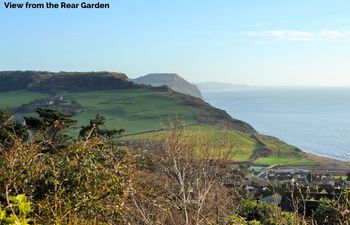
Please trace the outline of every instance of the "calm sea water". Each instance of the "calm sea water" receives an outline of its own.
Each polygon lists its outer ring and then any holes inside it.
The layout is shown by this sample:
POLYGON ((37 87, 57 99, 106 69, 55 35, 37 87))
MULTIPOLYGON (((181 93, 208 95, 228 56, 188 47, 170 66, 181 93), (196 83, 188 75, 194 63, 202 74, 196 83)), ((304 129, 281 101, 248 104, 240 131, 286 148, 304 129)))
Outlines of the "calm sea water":
POLYGON ((350 154, 350 88, 296 88, 280 89, 274 88, 272 89, 249 89, 233 91, 211 92, 207 92, 203 93, 205 99, 214 106, 226 110, 233 117, 247 122, 253 126, 258 132, 269 135, 275 136, 306 151, 328 156, 333 157, 342 158, 350 154))

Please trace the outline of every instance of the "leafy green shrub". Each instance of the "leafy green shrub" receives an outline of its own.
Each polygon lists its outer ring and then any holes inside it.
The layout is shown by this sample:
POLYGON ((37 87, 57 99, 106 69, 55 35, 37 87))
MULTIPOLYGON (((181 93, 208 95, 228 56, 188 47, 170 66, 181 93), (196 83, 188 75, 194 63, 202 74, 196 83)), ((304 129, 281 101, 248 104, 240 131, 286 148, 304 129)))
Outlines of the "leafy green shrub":
POLYGON ((226 224, 231 225, 248 225, 248 222, 245 220, 246 219, 236 214, 232 214, 234 215, 230 215, 226 220, 226 224))
POLYGON ((260 225, 262 224, 258 221, 254 220, 250 221, 246 221, 246 219, 236 214, 232 214, 234 215, 230 215, 226 220, 226 224, 229 225, 260 225))
POLYGON ((270 216, 265 223, 267 224, 265 225, 292 225, 301 224, 305 224, 305 221, 303 221, 296 216, 295 214, 287 212, 278 212, 277 214, 270 216))
POLYGON ((267 219, 273 214, 273 210, 276 208, 272 205, 270 205, 266 203, 257 201, 244 201, 240 204, 240 208, 238 214, 243 217, 245 218, 249 221, 255 220, 263 222, 268 220, 267 219))
POLYGON ((286 212, 282 212, 280 208, 273 204, 269 204, 264 202, 256 201, 241 201, 239 212, 238 210, 238 215, 244 218, 248 221, 251 221, 247 223, 251 225, 253 221, 258 221, 262 224, 267 225, 288 225, 303 224, 296 214, 286 212))
POLYGON ((27 197, 23 194, 19 194, 21 195, 14 196, 10 196, 9 198, 9 202, 10 204, 8 206, 4 207, 0 204, 0 224, 3 225, 26 225, 33 220, 29 217, 29 215, 32 211, 31 206, 31 202, 27 201, 27 197))

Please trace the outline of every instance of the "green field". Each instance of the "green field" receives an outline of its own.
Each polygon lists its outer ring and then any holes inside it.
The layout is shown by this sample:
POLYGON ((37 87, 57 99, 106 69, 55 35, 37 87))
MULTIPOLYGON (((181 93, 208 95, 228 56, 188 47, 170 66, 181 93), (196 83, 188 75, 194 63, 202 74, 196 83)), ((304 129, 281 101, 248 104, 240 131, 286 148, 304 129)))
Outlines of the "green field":
MULTIPOLYGON (((214 146, 217 157, 224 157, 228 156, 228 159, 239 162, 249 162, 267 165, 275 165, 279 164, 301 166, 316 165, 313 161, 305 159, 302 153, 294 147, 283 142, 275 138, 266 136, 259 136, 259 139, 263 140, 265 145, 272 150, 270 157, 261 157, 256 160, 252 159, 259 149, 259 143, 249 135, 241 133, 236 131, 220 130, 211 127, 200 125, 202 126, 191 126, 186 128, 184 132, 185 137, 195 140, 208 140, 211 145, 214 146), (278 152, 282 152, 283 156, 277 157, 278 152)), ((165 131, 160 131, 160 132, 136 135, 127 137, 127 139, 143 139, 160 140, 165 137, 165 131)))
MULTIPOLYGON (((89 109, 75 117, 78 122, 78 126, 89 123, 87 122, 97 114, 100 114, 106 117, 106 124, 108 128, 124 128, 127 134, 148 131, 162 128, 166 122, 173 117, 178 116, 187 124, 192 124, 197 123, 197 115, 198 109, 193 107, 181 104, 175 97, 169 95, 165 92, 157 92, 141 89, 128 89, 126 90, 119 90, 97 91, 73 93, 63 93, 60 95, 71 97, 89 109)), ((47 94, 26 91, 1 92, 0 96, 0 108, 13 108, 29 102, 38 98, 48 97, 47 94)), ((22 117, 24 114, 15 116, 22 117)))
POLYGON ((3 108, 10 108, 19 106, 23 104, 29 103, 31 101, 35 99, 47 97, 48 95, 49 94, 34 92, 27 91, 25 90, 21 90, 21 91, 1 92, 0 95, 0 107, 3 108))
POLYGON ((289 145, 282 141, 274 137, 262 135, 259 135, 257 136, 260 142, 261 142, 267 147, 272 150, 272 154, 277 156, 277 158, 281 158, 286 157, 284 156, 290 157, 292 152, 295 153, 292 155, 296 158, 298 158, 304 153, 302 152, 294 146, 290 145, 289 145))
POLYGON ((239 161, 249 161, 253 154, 257 146, 256 142, 247 135, 236 131, 229 131, 219 130, 208 127, 199 127, 195 128, 191 128, 187 130, 187 135, 191 136, 195 139, 200 138, 200 136, 204 136, 209 139, 210 143, 217 148, 218 155, 224 156, 228 156, 230 160, 239 161))
MULTIPOLYGON (((245 134, 236 131, 220 130, 210 127, 204 125, 188 126, 184 132, 184 138, 188 138, 193 140, 197 140, 198 144, 207 144, 204 142, 209 142, 212 148, 215 148, 216 156, 217 158, 224 157, 236 161, 249 161, 249 160, 257 146, 255 141, 245 134)), ((165 131, 151 133, 138 135, 127 137, 127 139, 141 139, 162 140, 165 136, 165 131)))
MULTIPOLYGON (((133 136, 128 136, 127 138, 155 139, 164 137, 164 132, 154 132, 152 131, 164 128, 167 122, 174 117, 178 117, 187 125, 194 125, 188 127, 185 132, 185 136, 197 140, 205 139, 209 141, 215 150, 217 158, 228 156, 228 159, 241 162, 246 161, 269 165, 281 164, 286 165, 310 165, 314 162, 305 159, 302 152, 294 147, 272 137, 258 135, 254 138, 249 135, 235 131, 221 130, 207 126, 203 124, 198 124, 197 115, 202 109, 184 103, 178 98, 165 92, 159 92, 142 89, 129 89, 125 90, 96 91, 73 93, 61 93, 60 96, 73 98, 85 107, 88 110, 74 117, 78 121, 77 128, 88 123, 96 114, 100 114, 106 117, 106 124, 108 128, 125 128, 125 135, 150 131, 151 133, 133 136), (261 144, 270 150, 269 155, 263 155, 258 157, 254 157, 261 150, 261 144)), ((43 98, 49 96, 47 94, 25 91, 16 91, 12 92, 3 92, 0 96, 0 108, 10 108, 19 106, 38 98, 43 98)), ((25 114, 20 114, 16 117, 21 117, 25 114)), ((78 128, 73 133, 77 134, 78 128)))
POLYGON ((315 162, 304 158, 292 157, 294 156, 288 157, 278 157, 272 156, 270 157, 262 157, 255 161, 257 163, 267 165, 276 165, 295 166, 312 166, 317 165, 315 162))
POLYGON ((106 117, 107 127, 112 128, 124 128, 127 134, 148 131, 163 128, 164 124, 171 118, 176 116, 180 117, 188 124, 192 124, 197 123, 196 114, 197 109, 193 107, 183 105, 175 99, 163 92, 154 92, 146 90, 112 90, 108 91, 100 91, 88 92, 70 93, 64 94, 70 96, 89 109, 89 111, 82 113, 76 117, 80 124, 85 124, 98 113, 106 117))

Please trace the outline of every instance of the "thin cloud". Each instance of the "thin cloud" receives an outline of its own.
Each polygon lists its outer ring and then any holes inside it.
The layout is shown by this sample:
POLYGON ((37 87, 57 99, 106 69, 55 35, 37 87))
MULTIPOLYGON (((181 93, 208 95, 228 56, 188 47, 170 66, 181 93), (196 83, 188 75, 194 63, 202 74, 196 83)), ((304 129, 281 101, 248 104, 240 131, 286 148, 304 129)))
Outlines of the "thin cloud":
POLYGON ((350 31, 343 31, 329 30, 325 30, 321 32, 320 31, 320 36, 324 38, 345 38, 350 37, 350 31))
POLYGON ((265 31, 259 32, 253 31, 242 33, 245 35, 258 37, 271 38, 283 40, 302 41, 308 41, 323 40, 332 39, 349 38, 350 36, 350 31, 325 30, 318 32, 311 32, 295 30, 273 30, 269 31, 265 31))

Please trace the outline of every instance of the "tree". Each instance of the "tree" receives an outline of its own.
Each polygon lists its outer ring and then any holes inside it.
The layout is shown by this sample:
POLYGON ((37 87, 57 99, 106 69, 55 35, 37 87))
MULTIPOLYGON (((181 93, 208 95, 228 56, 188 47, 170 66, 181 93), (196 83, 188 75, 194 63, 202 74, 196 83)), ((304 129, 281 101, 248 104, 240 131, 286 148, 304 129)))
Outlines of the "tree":
POLYGON ((37 136, 39 136, 38 141, 45 142, 46 150, 47 151, 55 150, 60 149, 68 145, 68 143, 72 138, 65 133, 66 129, 71 128, 77 122, 72 119, 70 115, 63 113, 59 112, 55 110, 43 108, 38 108, 36 111, 39 117, 24 117, 27 127, 32 131, 36 132, 37 136))
POLYGON ((220 160, 216 160, 217 155, 214 148, 206 137, 196 138, 186 136, 183 128, 175 121, 170 124, 168 129, 162 142, 152 150, 152 157, 157 171, 159 175, 154 179, 157 184, 150 188, 151 192, 145 193, 145 195, 158 196, 155 204, 156 208, 162 209, 159 213, 154 212, 148 213, 147 210, 150 206, 141 206, 142 201, 136 199, 135 203, 146 223, 154 220, 147 215, 157 214, 168 211, 167 215, 162 214, 165 219, 159 223, 166 224, 209 224, 209 221, 217 221, 227 216, 226 212, 230 210, 230 205, 234 202, 230 191, 224 187, 225 165, 225 157, 220 160))
POLYGON ((105 125, 106 120, 104 116, 97 114, 94 118, 90 120, 89 125, 85 126, 82 126, 82 129, 80 130, 79 137, 84 138, 101 137, 107 138, 111 138, 117 135, 120 135, 126 130, 122 129, 109 129, 103 128, 105 125))

